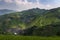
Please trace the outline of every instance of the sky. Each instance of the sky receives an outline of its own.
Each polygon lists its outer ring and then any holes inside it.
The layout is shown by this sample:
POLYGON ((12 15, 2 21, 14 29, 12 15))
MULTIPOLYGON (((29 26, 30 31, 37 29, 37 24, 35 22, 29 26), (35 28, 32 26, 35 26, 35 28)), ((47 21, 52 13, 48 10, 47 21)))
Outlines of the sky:
POLYGON ((21 11, 34 8, 46 9, 50 9, 60 7, 60 0, 0 0, 0 9, 8 9, 12 10, 21 11))

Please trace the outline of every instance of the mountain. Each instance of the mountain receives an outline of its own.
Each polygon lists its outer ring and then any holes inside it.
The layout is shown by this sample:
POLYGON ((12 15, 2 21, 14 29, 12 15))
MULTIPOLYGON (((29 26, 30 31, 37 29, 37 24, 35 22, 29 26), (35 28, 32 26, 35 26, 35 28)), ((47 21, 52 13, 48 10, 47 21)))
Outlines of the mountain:
POLYGON ((9 13, 14 12, 16 11, 5 9, 0 9, 0 15, 8 14, 9 13))
POLYGON ((8 14, 2 15, 0 17, 0 27, 1 29, 0 30, 3 31, 9 30, 11 28, 18 28, 22 29, 22 30, 30 27, 34 25, 31 25, 33 21, 34 23, 35 19, 38 19, 36 18, 41 17, 37 15, 42 15, 46 10, 35 8, 36 9, 31 9, 20 12, 16 12, 8 14), (37 10, 39 11, 36 11, 37 10))
MULTIPOLYGON (((33 8, 33 9, 25 10, 21 12, 14 12, 15 13, 5 14, 5 15, 2 15, 0 16, 0 31, 4 32, 8 30, 11 32, 11 29, 12 31, 15 32, 15 31, 13 31, 13 28, 15 30, 16 29, 18 31, 18 30, 23 30, 26 35, 27 32, 30 32, 27 34, 32 33, 31 31, 33 31, 33 34, 35 34, 36 33, 37 34, 37 33, 40 33, 40 31, 44 33, 48 31, 44 31, 44 30, 48 30, 49 29, 49 30, 52 30, 50 28, 54 29, 55 32, 56 30, 59 31, 59 30, 57 30, 59 28, 60 25, 59 24, 60 24, 60 8, 54 8, 55 9, 45 10, 45 9, 33 8), (55 30, 56 27, 57 29, 55 30), (37 30, 35 30, 36 28, 37 30), (37 31, 37 30, 39 30, 37 31), (34 30, 33 29, 34 29, 34 30), (40 29, 41 29, 41 30, 40 29)), ((48 32, 49 33, 49 32, 48 32)), ((42 34, 43 35, 43 34, 42 34)))
POLYGON ((45 13, 42 15, 41 16, 38 20, 36 24, 38 27, 38 25, 41 26, 49 25, 50 24, 60 22, 60 8, 56 8, 49 10, 45 13))

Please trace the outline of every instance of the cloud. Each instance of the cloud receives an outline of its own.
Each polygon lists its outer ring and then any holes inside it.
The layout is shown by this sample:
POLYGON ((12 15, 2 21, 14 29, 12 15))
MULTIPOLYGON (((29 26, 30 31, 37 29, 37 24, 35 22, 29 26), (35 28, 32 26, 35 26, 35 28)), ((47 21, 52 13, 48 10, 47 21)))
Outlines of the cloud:
MULTIPOLYGON (((29 2, 26 0, 24 2, 21 2, 21 4, 17 4, 18 5, 18 7, 21 7, 22 6, 22 9, 24 8, 25 10, 26 8, 35 8, 37 7, 42 9, 52 9, 52 8, 55 8, 60 6, 59 4, 60 4, 60 0, 54 0, 51 5, 51 2, 52 0, 49 2, 49 0, 48 1, 46 5, 40 2, 39 0, 36 0, 36 2, 35 3, 29 2), (49 3, 48 3, 49 2, 49 3), (21 5, 21 6, 20 5, 21 5)), ((17 3, 19 3, 18 1, 17 3)))
MULTIPOLYGON (((14 10, 19 10, 19 11, 26 10, 26 9, 36 8, 37 7, 41 9, 52 9, 52 8, 60 7, 60 0, 54 0, 52 1, 53 0, 43 1, 42 3, 41 0, 35 0, 35 2, 33 2, 34 0, 29 2, 28 0, 4 0, 4 2, 6 2, 8 5, 7 7, 10 6, 8 9, 12 9, 13 8, 14 10), (15 4, 15 6, 13 5, 13 6, 10 6, 10 5, 15 4), (43 3, 45 2, 46 4, 43 3), (16 6, 16 7, 15 7, 16 6)), ((1 0, 0 0, 1 1, 1 0)), ((5 6, 5 5, 4 6, 5 6)))
POLYGON ((8 3, 12 3, 14 1, 12 0, 3 0, 8 3))
POLYGON ((29 9, 39 7, 37 8, 46 9, 50 9, 51 5, 44 5, 39 2, 39 0, 35 0, 37 1, 34 3, 26 1, 28 0, 23 1, 25 2, 17 0, 15 1, 17 6, 18 6, 18 11, 19 9, 22 10, 29 9))

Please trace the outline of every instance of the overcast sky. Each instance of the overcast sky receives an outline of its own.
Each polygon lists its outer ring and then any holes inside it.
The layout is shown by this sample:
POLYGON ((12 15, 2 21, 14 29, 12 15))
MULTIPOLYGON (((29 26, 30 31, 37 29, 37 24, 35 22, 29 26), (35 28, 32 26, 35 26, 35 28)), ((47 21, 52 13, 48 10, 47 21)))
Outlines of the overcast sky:
POLYGON ((7 9, 20 11, 29 9, 33 8, 37 8, 37 7, 41 9, 50 9, 60 7, 60 0, 0 0, 0 9, 7 9))

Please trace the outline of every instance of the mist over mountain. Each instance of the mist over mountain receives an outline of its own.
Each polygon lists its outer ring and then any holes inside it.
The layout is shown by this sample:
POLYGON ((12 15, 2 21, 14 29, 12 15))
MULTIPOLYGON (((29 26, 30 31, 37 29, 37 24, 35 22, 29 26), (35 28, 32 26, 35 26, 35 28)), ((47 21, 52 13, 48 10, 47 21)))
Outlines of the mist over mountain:
POLYGON ((0 15, 8 14, 16 11, 13 10, 3 9, 2 9, 0 9, 0 15))

